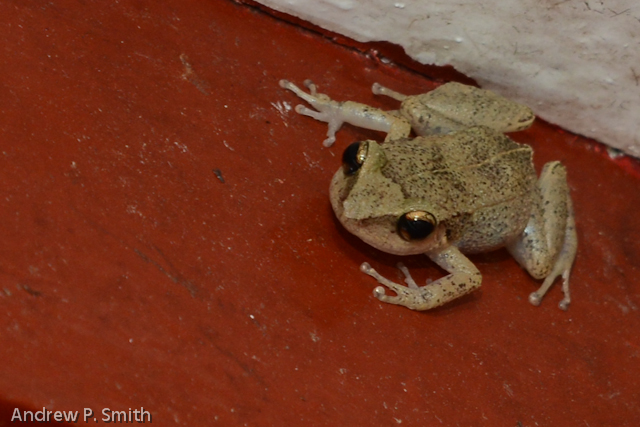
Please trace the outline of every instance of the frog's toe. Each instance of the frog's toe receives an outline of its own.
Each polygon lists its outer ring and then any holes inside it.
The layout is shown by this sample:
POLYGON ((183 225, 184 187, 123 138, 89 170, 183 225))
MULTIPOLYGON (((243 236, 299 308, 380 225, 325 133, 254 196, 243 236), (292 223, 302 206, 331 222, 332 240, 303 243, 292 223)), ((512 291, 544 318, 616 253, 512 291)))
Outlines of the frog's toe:
MULTIPOLYGON (((541 303, 543 298, 560 274, 558 271, 554 271, 546 277, 543 283, 538 290, 530 294, 528 299, 531 304, 538 307, 541 303)), ((562 274, 562 278, 563 282, 562 287, 562 291, 564 295, 563 299, 558 304, 559 308, 564 311, 567 310, 571 302, 569 285, 569 276, 570 270, 566 269, 562 274)))
POLYGON ((323 141, 323 145, 326 147, 330 147, 335 143, 336 139, 337 138, 333 135, 331 135, 323 141))
POLYGON ((313 82, 311 79, 305 79, 303 83, 305 87, 307 87, 309 90, 311 95, 314 96, 317 94, 317 87, 313 82))
POLYGON ((560 301, 558 305, 560 309, 564 311, 568 310, 571 301, 569 285, 570 269, 566 269, 562 276, 563 280, 562 289, 564 296, 564 298, 560 301))
POLYGON ((379 286, 374 289, 373 293, 376 298, 382 302, 403 306, 413 310, 425 310, 433 307, 433 295, 429 290, 421 289, 414 289, 393 283, 390 284, 386 283, 382 286, 379 286), (386 286, 398 295, 392 296, 386 294, 385 286, 386 286))
POLYGON ((564 299, 559 302, 558 306, 561 310, 566 311, 567 311, 570 303, 570 299, 566 297, 564 299))
POLYGON ((386 296, 386 291, 384 287, 382 286, 377 286, 373 291, 373 295, 378 299, 383 301, 386 296))
POLYGON ((327 123, 331 121, 332 117, 324 111, 319 111, 313 110, 301 104, 300 104, 295 107, 295 111, 299 114, 311 117, 319 121, 327 123))
POLYGON ((298 104, 295 108, 296 113, 303 115, 306 115, 315 118, 317 118, 313 115, 318 113, 317 112, 308 108, 302 104, 298 104))
POLYGON ((362 272, 372 277, 378 281, 383 286, 379 286, 374 289, 374 296, 379 299, 386 302, 390 302, 390 298, 394 299, 398 299, 398 297, 391 297, 386 295, 385 286, 400 295, 407 289, 406 287, 398 284, 389 280, 382 276, 374 269, 367 263, 365 262, 361 264, 360 269, 362 272))
POLYGON ((391 287, 389 286, 391 290, 397 293, 397 296, 386 295, 386 290, 384 286, 377 286, 373 291, 374 298, 375 297, 382 302, 400 305, 406 305, 406 301, 409 299, 407 293, 402 291, 402 289, 406 289, 408 288, 399 285, 393 284, 397 286, 391 287))
POLYGON ((292 84, 291 82, 285 79, 281 79, 279 82, 279 86, 284 89, 289 89, 292 84))
POLYGON ((328 96, 323 94, 317 93, 316 87, 312 82, 308 87, 310 92, 308 93, 304 91, 297 86, 293 83, 287 80, 283 79, 279 81, 279 85, 283 88, 288 90, 292 92, 300 98, 312 105, 315 109, 326 104, 330 104, 335 103, 328 96))
POLYGON ((528 301, 529 299, 530 304, 534 305, 535 306, 539 306, 541 303, 542 299, 542 295, 541 295, 537 292, 532 292, 529 296, 528 301))
POLYGON ((376 82, 372 86, 372 93, 376 95, 384 95, 401 102, 405 100, 408 97, 405 95, 385 87, 376 82))

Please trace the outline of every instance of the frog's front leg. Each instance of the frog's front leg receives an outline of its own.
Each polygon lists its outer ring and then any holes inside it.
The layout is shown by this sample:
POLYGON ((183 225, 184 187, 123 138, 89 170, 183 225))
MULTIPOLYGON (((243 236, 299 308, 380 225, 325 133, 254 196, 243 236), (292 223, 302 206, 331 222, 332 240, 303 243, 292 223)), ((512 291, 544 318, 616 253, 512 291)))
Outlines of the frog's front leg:
POLYGON ((538 185, 534 195, 532 213, 529 221, 521 236, 515 241, 509 244, 507 248, 514 258, 535 278, 539 279, 544 278, 544 282, 538 290, 529 296, 529 301, 534 305, 539 305, 543 297, 558 276, 562 276, 564 297, 559 304, 560 309, 566 310, 570 302, 569 281, 570 273, 577 249, 577 238, 573 208, 566 177, 566 170, 560 162, 550 162, 545 165, 538 181, 538 185))
POLYGON ((400 263, 399 267, 405 276, 405 283, 409 286, 402 286, 383 277, 366 263, 361 264, 361 271, 373 277, 381 284, 394 291, 398 295, 394 296, 386 295, 384 286, 379 286, 374 289, 374 296, 384 302, 401 305, 414 310, 427 310, 439 306, 464 295, 478 288, 481 283, 481 275, 473 263, 467 258, 455 247, 452 246, 443 250, 426 254, 437 264, 451 274, 420 288, 409 274, 409 270, 400 263))
POLYGON ((340 102, 332 100, 329 96, 317 92, 317 87, 309 80, 305 80, 304 84, 309 90, 308 94, 292 83, 283 79, 279 83, 282 88, 292 91, 299 97, 309 103, 315 110, 310 109, 302 105, 298 105, 295 109, 297 113, 309 116, 317 120, 328 123, 327 139, 322 143, 327 147, 332 145, 335 141, 335 134, 344 122, 363 128, 386 132, 387 136, 385 140, 393 140, 409 136, 411 129, 409 122, 388 112, 362 104, 350 101, 340 102))

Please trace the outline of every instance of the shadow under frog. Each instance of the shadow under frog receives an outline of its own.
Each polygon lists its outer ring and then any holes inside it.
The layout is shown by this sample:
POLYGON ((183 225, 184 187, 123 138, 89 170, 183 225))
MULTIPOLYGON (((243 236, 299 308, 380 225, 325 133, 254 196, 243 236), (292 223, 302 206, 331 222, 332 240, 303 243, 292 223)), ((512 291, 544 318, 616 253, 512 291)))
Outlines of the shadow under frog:
POLYGON ((335 140, 335 134, 343 123, 388 133, 383 144, 370 140, 350 144, 343 154, 343 167, 335 173, 330 186, 330 199, 335 214, 346 229, 377 249, 396 255, 410 255, 423 253, 450 274, 424 286, 417 285, 403 264, 397 265, 405 276, 406 287, 383 277, 365 262, 360 269, 383 285, 375 288, 374 294, 379 300, 417 310, 426 310, 446 303, 479 288, 482 278, 480 272, 464 254, 490 251, 504 246, 520 265, 536 279, 545 279, 540 288, 529 296, 529 301, 537 306, 558 276, 562 276, 564 297, 558 306, 565 311, 570 303, 569 278, 577 247, 574 215, 564 166, 558 162, 546 163, 538 179, 533 166, 531 146, 515 143, 503 133, 527 129, 536 118, 530 109, 488 91, 457 83, 447 83, 426 94, 407 96, 376 84, 372 86, 373 93, 385 95, 401 102, 399 111, 385 111, 355 102, 338 102, 319 92, 311 81, 304 81, 309 93, 282 79, 280 86, 293 92, 312 106, 314 110, 298 105, 296 112, 327 123, 329 128, 324 145, 329 147, 335 140), (395 291, 395 296, 386 295, 385 287, 395 291), (417 137, 410 138, 412 128, 417 137))

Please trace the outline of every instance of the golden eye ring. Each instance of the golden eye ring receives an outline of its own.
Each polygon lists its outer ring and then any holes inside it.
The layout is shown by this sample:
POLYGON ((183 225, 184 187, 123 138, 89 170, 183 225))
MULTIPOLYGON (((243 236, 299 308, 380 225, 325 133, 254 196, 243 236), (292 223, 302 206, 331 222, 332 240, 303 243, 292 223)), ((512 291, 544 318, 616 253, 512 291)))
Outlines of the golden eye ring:
POLYGON ((347 147, 343 153, 342 160, 344 173, 347 175, 352 175, 356 173, 360 168, 364 162, 367 156, 368 152, 368 144, 365 140, 365 142, 355 142, 351 144, 347 147))
POLYGON ((429 236, 434 230, 437 224, 435 217, 430 213, 423 211, 411 211, 400 216, 397 223, 397 232, 404 240, 409 241, 423 240, 429 236))

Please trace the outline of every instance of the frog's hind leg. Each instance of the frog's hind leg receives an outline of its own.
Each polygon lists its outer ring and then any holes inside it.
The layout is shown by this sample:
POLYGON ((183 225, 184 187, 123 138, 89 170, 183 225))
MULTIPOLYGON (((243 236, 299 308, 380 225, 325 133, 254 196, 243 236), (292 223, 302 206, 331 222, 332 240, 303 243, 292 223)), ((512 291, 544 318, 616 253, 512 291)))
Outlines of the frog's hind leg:
POLYGON ((558 162, 550 162, 543 168, 534 197, 534 202, 530 219, 521 236, 515 241, 507 245, 507 249, 514 257, 534 278, 545 278, 540 288, 529 296, 529 301, 534 305, 538 305, 557 277, 562 276, 564 297, 559 304, 560 309, 566 310, 570 302, 569 279, 570 273, 577 249, 577 239, 573 207, 566 178, 566 169, 558 162))
POLYGON ((342 102, 335 101, 325 94, 318 93, 316 85, 308 79, 304 83, 309 90, 308 94, 287 80, 281 80, 279 83, 282 88, 292 91, 299 97, 309 103, 315 110, 310 109, 302 105, 296 106, 296 113, 309 116, 317 120, 328 123, 327 139, 322 143, 327 147, 332 145, 335 141, 335 135, 344 122, 355 126, 373 130, 387 132, 386 140, 392 140, 410 136, 411 125, 404 119, 385 111, 359 103, 350 101, 342 102))
POLYGON ((563 245, 559 255, 550 274, 545 279, 543 283, 537 291, 530 294, 529 301, 534 305, 539 305, 542 299, 557 277, 562 276, 563 283, 562 286, 564 297, 559 304, 559 308, 566 311, 571 301, 569 283, 571 269, 574 261, 577 249, 577 237, 575 227, 575 221, 572 203, 570 197, 568 200, 568 215, 563 245))

